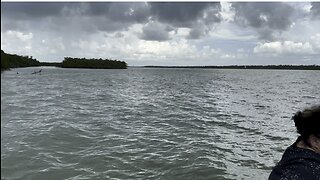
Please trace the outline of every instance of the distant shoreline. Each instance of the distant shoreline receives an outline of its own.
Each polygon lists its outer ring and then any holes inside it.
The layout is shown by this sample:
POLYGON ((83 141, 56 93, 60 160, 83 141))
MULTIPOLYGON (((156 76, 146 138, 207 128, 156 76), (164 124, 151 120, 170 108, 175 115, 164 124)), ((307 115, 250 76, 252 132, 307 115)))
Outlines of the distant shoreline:
POLYGON ((150 68, 181 68, 200 69, 264 69, 283 70, 320 70, 320 65, 232 65, 228 66, 141 66, 139 67, 150 68))
POLYGON ((65 68, 76 68, 97 69, 126 69, 127 67, 127 63, 123 61, 114 60, 110 59, 106 59, 98 58, 100 59, 93 58, 89 59, 83 58, 79 58, 65 57, 63 61, 61 63, 57 62, 40 62, 32 57, 33 56, 23 56, 14 54, 10 54, 6 53, 2 50, 1 51, 1 72, 4 72, 5 70, 9 70, 12 68, 29 67, 50 66, 65 68))
POLYGON ((93 58, 89 59, 83 58, 77 58, 65 57, 62 62, 40 62, 35 59, 31 56, 22 56, 14 54, 10 54, 6 53, 1 49, 1 72, 6 70, 10 70, 10 68, 33 67, 45 66, 49 66, 65 68, 75 68, 98 69, 127 69, 127 67, 144 68, 175 68, 210 69, 260 69, 283 70, 320 70, 320 65, 315 65, 317 64, 311 65, 238 65, 216 66, 155 66, 151 65, 147 66, 128 66, 126 62, 122 61, 107 59, 97 59, 93 58))

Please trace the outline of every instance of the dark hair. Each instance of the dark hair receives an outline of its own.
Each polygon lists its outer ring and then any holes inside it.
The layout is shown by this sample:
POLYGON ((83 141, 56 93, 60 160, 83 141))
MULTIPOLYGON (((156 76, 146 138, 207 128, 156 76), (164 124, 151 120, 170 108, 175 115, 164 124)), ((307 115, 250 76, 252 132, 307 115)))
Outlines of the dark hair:
POLYGON ((297 131, 300 135, 299 139, 304 141, 306 145, 309 145, 308 139, 311 134, 315 135, 318 137, 320 133, 320 105, 319 105, 308 108, 302 111, 298 111, 292 118, 294 120, 297 131))

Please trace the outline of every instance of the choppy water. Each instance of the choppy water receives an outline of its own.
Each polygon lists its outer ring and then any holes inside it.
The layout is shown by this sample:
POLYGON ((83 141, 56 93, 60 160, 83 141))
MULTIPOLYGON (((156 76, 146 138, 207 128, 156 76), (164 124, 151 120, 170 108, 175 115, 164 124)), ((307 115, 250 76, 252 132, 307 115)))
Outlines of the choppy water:
POLYGON ((31 75, 36 68, 23 68, 1 73, 1 179, 152 179, 266 179, 275 163, 279 160, 283 152, 297 137, 291 117, 298 110, 320 102, 320 71, 250 70, 179 69, 158 69, 130 68, 126 70, 96 70, 74 69, 44 68, 42 74, 31 75))

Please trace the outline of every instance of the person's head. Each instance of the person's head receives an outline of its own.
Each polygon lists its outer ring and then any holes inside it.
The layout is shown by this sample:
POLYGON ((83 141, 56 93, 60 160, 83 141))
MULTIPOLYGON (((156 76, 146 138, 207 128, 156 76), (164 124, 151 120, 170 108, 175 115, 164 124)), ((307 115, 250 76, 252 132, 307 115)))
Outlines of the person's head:
POLYGON ((310 144, 308 141, 308 140, 311 134, 312 135, 320 139, 320 105, 319 105, 308 108, 302 111, 298 111, 292 118, 294 120, 297 131, 300 135, 300 140, 302 140, 306 145, 310 146, 310 144))

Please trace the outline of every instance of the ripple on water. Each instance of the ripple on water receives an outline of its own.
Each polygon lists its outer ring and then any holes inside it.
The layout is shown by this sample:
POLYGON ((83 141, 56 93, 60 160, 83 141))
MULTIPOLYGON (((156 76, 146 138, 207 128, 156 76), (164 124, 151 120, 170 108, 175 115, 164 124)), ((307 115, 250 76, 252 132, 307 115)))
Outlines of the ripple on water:
POLYGON ((317 103, 320 72, 303 71, 299 72, 284 71, 224 70, 182 69, 158 69, 130 68, 126 70, 92 70, 49 68, 40 76, 30 76, 35 68, 24 68, 19 71, 19 76, 9 71, 1 74, 1 179, 146 179, 267 179, 271 169, 280 158, 283 152, 296 138, 294 127, 289 119, 294 111, 311 104, 317 103), (301 86, 295 83, 300 78, 301 86))

